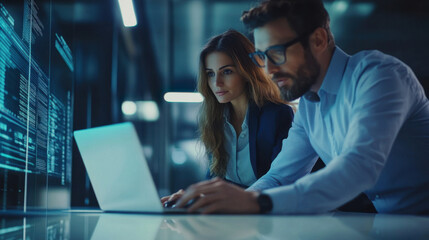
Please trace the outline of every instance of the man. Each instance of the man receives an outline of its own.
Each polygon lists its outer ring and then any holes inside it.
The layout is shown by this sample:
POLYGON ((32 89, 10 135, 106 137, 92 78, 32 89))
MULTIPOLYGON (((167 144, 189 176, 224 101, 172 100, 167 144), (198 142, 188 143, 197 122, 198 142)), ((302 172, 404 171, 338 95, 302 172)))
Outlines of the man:
POLYGON ((363 192, 370 198, 379 213, 429 214, 429 102, 422 88, 411 69, 397 59, 377 51, 365 51, 349 56, 336 46, 329 27, 329 17, 320 0, 292 0, 276 1, 265 1, 244 14, 242 20, 253 31, 256 51, 250 56, 258 66, 263 67, 278 85, 287 101, 302 97, 288 139, 284 140, 283 148, 273 163, 269 172, 246 191, 217 179, 191 185, 176 206, 181 207, 191 199, 201 196, 188 210, 193 211, 200 208, 206 213, 217 212, 250 213, 266 212, 275 213, 317 213, 331 211, 363 192), (312 174, 308 174, 318 156, 325 162, 326 167, 312 174))

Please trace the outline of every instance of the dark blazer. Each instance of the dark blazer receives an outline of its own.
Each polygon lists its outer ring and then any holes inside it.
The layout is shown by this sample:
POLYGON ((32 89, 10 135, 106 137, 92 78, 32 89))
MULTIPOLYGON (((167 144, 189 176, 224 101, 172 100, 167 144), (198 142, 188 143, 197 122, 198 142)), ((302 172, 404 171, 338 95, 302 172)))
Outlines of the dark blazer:
POLYGON ((270 168, 272 161, 276 158, 282 147, 282 140, 288 137, 288 132, 292 124, 294 114, 292 109, 290 106, 283 104, 276 104, 268 102, 260 108, 254 103, 249 103, 248 127, 249 125, 249 139, 250 159, 254 173, 257 179, 263 176, 270 168))
MULTIPOLYGON (((272 162, 282 148, 282 140, 287 138, 289 129, 291 126, 294 114, 292 109, 290 106, 283 104, 277 104, 270 102, 265 103, 260 109, 254 102, 249 103, 248 115, 249 139, 250 159, 253 170, 256 177, 258 179, 266 173, 270 168, 272 162)), ((207 178, 215 177, 210 175, 210 171, 208 171, 207 178)))

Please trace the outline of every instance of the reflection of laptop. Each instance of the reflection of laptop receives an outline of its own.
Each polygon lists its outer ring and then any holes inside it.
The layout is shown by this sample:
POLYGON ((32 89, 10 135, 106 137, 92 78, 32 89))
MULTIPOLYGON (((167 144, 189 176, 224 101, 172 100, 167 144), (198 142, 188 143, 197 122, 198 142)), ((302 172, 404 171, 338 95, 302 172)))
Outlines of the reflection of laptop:
POLYGON ((93 240, 120 239, 141 239, 152 240, 156 239, 157 234, 160 229, 162 223, 164 219, 164 217, 157 215, 147 215, 125 214, 101 214, 94 231, 90 239, 93 240))
POLYGON ((154 183, 134 126, 130 123, 122 123, 100 127, 75 131, 74 136, 100 207, 104 211, 146 212, 185 212, 185 209, 166 209, 162 207, 159 196, 154 183))

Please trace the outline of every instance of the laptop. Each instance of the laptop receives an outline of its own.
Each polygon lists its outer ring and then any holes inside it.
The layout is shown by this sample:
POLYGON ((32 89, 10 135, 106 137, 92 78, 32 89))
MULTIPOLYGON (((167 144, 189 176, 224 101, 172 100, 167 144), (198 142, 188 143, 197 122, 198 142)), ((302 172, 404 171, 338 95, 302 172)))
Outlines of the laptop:
POLYGON ((185 213, 186 209, 168 208, 164 208, 162 205, 141 146, 137 133, 132 123, 122 123, 87 129, 74 131, 74 136, 82 158, 101 210, 108 212, 120 212, 175 213, 185 213))

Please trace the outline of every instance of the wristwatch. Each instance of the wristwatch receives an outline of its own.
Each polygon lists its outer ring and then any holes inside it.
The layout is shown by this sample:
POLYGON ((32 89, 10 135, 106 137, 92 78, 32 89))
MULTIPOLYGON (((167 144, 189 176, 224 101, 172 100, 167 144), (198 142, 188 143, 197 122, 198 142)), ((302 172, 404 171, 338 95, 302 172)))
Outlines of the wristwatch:
POLYGON ((266 213, 272 210, 273 206, 273 204, 270 196, 266 194, 262 193, 260 193, 257 199, 258 204, 260 209, 260 213, 266 213))

